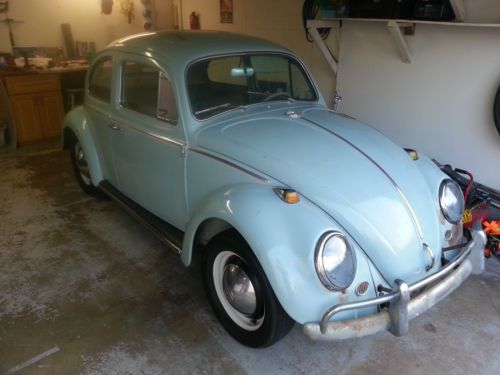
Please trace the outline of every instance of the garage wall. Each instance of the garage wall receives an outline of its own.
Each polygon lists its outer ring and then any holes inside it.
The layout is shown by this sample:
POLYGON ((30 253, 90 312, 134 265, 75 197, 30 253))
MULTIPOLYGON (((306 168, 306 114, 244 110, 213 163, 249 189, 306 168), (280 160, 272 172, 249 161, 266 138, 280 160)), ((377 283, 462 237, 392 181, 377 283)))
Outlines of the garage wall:
MULTIPOLYGON (((306 41, 302 24, 302 10, 303 0, 233 0, 234 6, 233 24, 220 24, 220 0, 173 0, 180 12, 182 6, 181 28, 189 29, 189 16, 192 11, 200 14, 201 29, 216 30, 221 30, 246 34, 264 38, 282 44, 298 55, 311 70, 327 103, 330 104, 336 84, 335 79, 321 54, 315 45, 306 41)), ((333 33, 326 42, 333 51, 337 51, 338 45, 337 35, 333 33)))
MULTIPOLYGON (((440 161, 471 170, 479 181, 500 190, 500 138, 494 126, 492 108, 495 93, 500 83, 500 28, 493 29, 429 25, 417 25, 415 36, 406 37, 414 55, 413 64, 403 64, 384 23, 345 22, 342 30, 338 87, 343 97, 342 111, 372 124, 394 140, 408 147, 413 147, 440 161)), ((500 3, 496 0, 470 0, 465 2, 469 21, 494 22, 500 23, 500 3)))
MULTIPOLYGON (((101 0, 11 0, 9 4, 9 18, 25 21, 21 24, 12 25, 16 45, 20 47, 45 46, 50 47, 58 47, 63 46, 63 40, 60 23, 71 23, 74 40, 89 41, 95 41, 97 49, 101 49, 114 40, 123 36, 143 31, 143 18, 141 14, 143 8, 139 0, 135 0, 135 17, 130 25, 126 16, 120 12, 119 2, 115 0, 112 15, 105 15, 101 13, 101 0)), ((173 23, 172 14, 172 0, 155 0, 157 23, 160 28, 171 28, 173 23)), ((6 24, 0 24, 0 51, 10 52, 10 44, 6 24)))
MULTIPOLYGON (((174 22, 173 2, 177 5, 181 26, 189 29, 189 15, 193 10, 200 14, 202 29, 223 30, 259 36, 282 44, 298 54, 311 69, 327 102, 330 103, 336 86, 336 82, 318 49, 314 44, 306 42, 302 25, 301 15, 303 0, 234 0, 234 24, 220 24, 220 0, 154 0, 156 12, 156 21, 157 29, 172 29, 174 22)), ((143 31, 141 14, 142 8, 140 0, 134 0, 135 10, 135 17, 129 25, 125 15, 120 12, 119 0, 115 0, 112 15, 101 15, 100 0, 10 0, 9 17, 25 22, 21 24, 15 24, 13 28, 16 45, 21 47, 42 46, 64 46, 60 23, 71 23, 74 40, 95 41, 97 49, 101 49, 114 40, 123 36, 143 31)), ((10 47, 6 25, 0 23, 0 51, 10 52, 10 47)), ((338 49, 337 35, 333 32, 327 42, 334 52, 338 49)))

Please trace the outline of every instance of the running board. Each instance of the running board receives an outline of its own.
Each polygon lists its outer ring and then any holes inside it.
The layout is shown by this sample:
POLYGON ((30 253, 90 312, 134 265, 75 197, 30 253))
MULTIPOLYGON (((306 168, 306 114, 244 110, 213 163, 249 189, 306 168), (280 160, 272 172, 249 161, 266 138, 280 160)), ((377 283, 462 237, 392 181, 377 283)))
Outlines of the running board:
POLYGON ((107 181, 103 181, 98 186, 104 193, 110 197, 133 216, 142 224, 160 239, 165 244, 178 254, 181 253, 183 237, 184 233, 145 209, 127 197, 107 181))

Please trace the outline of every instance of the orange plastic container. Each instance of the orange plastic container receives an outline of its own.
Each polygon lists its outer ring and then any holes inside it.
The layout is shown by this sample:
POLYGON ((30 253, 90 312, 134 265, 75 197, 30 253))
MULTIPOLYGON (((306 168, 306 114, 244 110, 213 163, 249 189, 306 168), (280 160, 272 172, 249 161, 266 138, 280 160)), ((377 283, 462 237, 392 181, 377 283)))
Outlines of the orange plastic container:
POLYGON ((483 221, 483 226, 484 232, 488 235, 495 236, 500 235, 500 221, 493 221, 487 222, 489 221, 483 221))

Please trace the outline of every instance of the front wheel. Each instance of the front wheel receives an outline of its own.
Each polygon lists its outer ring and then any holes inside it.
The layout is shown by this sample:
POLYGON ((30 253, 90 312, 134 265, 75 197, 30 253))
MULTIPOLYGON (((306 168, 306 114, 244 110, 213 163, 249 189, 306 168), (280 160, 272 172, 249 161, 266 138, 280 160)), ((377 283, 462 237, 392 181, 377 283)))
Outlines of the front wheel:
POLYGON ((246 242, 234 231, 226 231, 212 239, 207 247, 203 262, 203 272, 208 296, 213 309, 218 319, 231 336, 244 345, 251 347, 265 347, 273 344, 285 336, 293 328, 294 322, 283 309, 276 297, 259 262, 246 242))

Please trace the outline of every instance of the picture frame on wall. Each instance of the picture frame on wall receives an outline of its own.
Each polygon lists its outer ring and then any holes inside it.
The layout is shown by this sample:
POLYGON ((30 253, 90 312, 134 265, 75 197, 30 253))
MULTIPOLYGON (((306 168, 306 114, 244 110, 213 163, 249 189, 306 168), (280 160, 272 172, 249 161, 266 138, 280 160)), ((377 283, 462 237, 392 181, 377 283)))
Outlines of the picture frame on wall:
POLYGON ((4 13, 8 11, 8 7, 9 5, 8 0, 0 0, 0 13, 4 13))
POLYGON ((233 23, 233 0, 220 0, 220 22, 223 23, 233 23))

